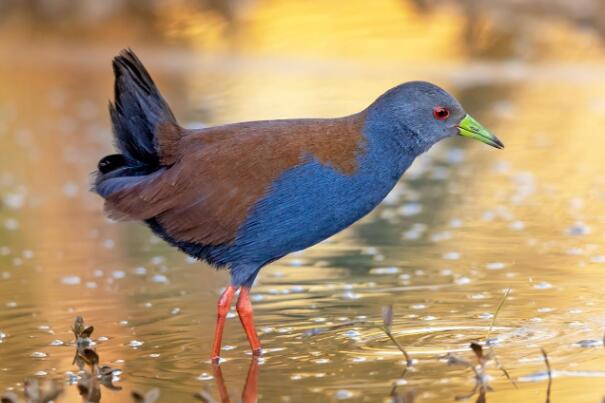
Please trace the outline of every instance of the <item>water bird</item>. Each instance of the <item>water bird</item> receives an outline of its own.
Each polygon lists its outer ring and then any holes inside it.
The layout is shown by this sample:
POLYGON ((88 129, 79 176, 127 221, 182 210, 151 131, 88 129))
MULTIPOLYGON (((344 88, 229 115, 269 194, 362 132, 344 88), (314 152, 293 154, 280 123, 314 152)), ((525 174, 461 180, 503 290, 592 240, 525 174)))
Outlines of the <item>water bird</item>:
POLYGON ((455 98, 434 84, 418 81, 401 84, 382 94, 363 111, 345 117, 267 120, 243 122, 198 129, 187 129, 180 126, 146 69, 132 50, 123 50, 113 61, 115 99, 109 106, 115 144, 119 153, 106 156, 99 161, 92 189, 104 199, 105 212, 115 220, 143 220, 155 234, 187 254, 218 268, 228 268, 231 281, 219 298, 212 356, 214 362, 219 361, 224 323, 233 299, 239 289, 236 309, 254 355, 261 355, 261 345, 254 326, 250 289, 260 270, 268 264, 292 252, 305 249, 341 231, 367 214, 384 199, 416 157, 425 152, 438 141, 457 135, 472 138, 497 148, 504 147, 500 141, 467 113, 455 98))

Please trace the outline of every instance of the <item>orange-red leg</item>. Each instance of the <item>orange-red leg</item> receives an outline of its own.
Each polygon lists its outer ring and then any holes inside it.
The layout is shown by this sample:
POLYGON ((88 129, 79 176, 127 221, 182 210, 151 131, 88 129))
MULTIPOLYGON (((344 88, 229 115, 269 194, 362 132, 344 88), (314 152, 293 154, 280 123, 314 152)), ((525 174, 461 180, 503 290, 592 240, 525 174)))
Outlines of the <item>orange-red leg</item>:
POLYGON ((238 288, 230 284, 225 290, 218 300, 217 313, 217 318, 212 354, 212 362, 218 362, 220 358, 222 336, 227 314, 229 311, 233 297, 238 288))
POLYGON ((253 355, 257 356, 261 354, 261 346, 254 326, 253 317, 253 308, 250 299, 250 289, 247 287, 241 287, 239 296, 236 307, 241 322, 245 331, 253 353, 253 355))

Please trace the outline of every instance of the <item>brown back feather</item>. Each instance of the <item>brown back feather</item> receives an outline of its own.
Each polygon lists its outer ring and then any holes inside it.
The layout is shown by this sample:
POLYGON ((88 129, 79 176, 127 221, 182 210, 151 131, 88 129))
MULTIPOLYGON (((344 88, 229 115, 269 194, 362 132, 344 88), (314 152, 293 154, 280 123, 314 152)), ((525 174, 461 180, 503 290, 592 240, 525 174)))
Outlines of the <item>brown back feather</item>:
POLYGON ((177 240, 213 245, 225 244, 233 241, 240 226, 244 223, 255 204, 267 194, 273 182, 286 171, 304 162, 312 155, 322 163, 348 175, 354 174, 357 169, 357 158, 364 148, 364 137, 362 133, 365 116, 363 112, 349 117, 334 119, 312 119, 247 122, 209 128, 194 131, 172 132, 173 128, 163 128, 160 144, 162 163, 169 166, 151 175, 143 182, 110 195, 106 202, 106 207, 112 217, 123 219, 147 219, 155 217, 167 232, 177 240))

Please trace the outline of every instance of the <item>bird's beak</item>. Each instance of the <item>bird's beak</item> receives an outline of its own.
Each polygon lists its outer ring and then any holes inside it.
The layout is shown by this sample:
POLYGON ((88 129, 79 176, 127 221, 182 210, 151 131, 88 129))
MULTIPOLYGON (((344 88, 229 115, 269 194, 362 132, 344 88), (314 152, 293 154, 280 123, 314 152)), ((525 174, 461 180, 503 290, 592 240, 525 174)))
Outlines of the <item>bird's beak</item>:
POLYGON ((457 126, 458 130, 458 134, 462 136, 472 138, 499 149, 505 148, 503 144, 495 135, 491 133, 473 118, 467 114, 460 122, 457 126))

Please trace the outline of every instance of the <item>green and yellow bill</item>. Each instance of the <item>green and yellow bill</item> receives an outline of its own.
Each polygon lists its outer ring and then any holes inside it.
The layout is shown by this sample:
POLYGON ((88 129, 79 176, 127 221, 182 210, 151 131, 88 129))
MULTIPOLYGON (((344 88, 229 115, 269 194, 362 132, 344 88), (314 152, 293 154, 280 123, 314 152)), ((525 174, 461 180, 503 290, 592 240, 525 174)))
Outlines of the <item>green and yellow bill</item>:
POLYGON ((460 122, 457 127, 459 131, 459 135, 477 140, 494 147, 500 149, 504 148, 503 144, 496 136, 491 133, 473 118, 467 114, 460 122))

